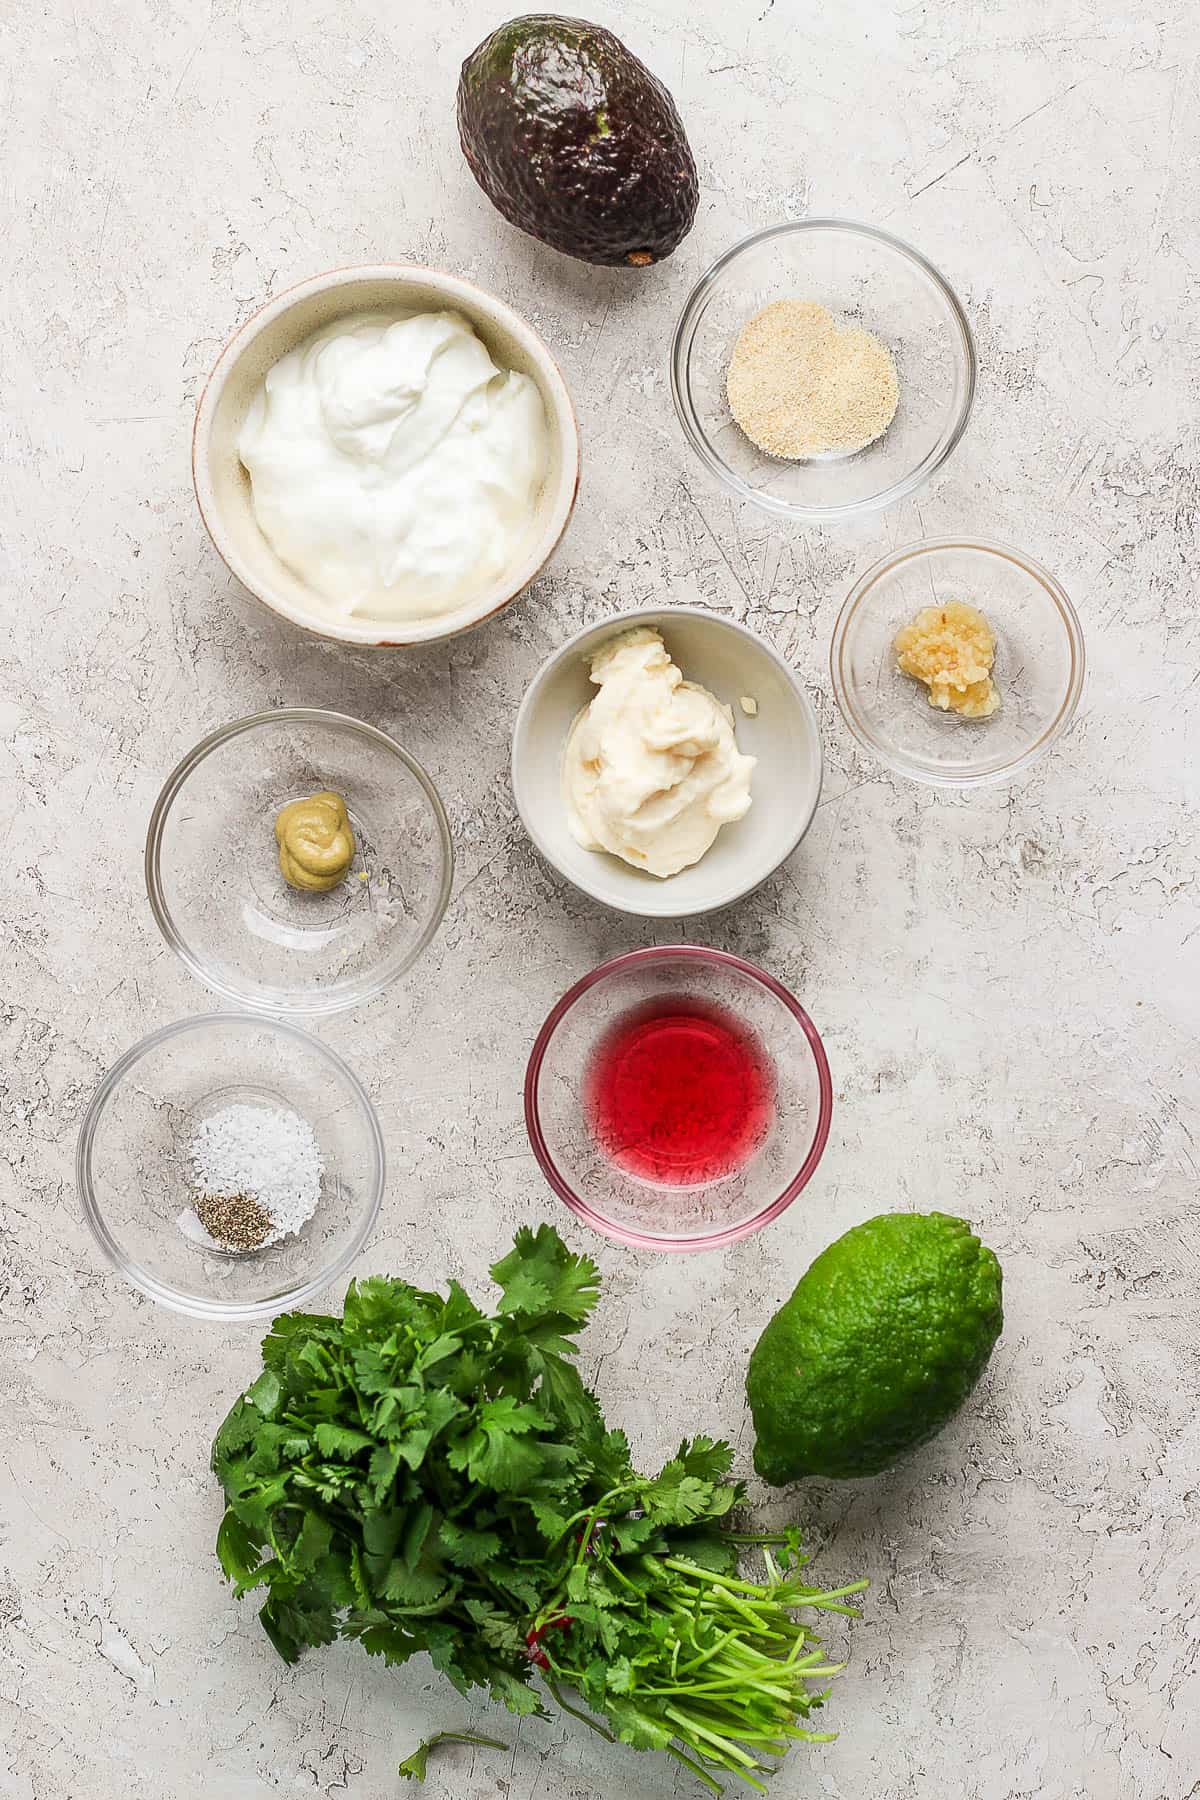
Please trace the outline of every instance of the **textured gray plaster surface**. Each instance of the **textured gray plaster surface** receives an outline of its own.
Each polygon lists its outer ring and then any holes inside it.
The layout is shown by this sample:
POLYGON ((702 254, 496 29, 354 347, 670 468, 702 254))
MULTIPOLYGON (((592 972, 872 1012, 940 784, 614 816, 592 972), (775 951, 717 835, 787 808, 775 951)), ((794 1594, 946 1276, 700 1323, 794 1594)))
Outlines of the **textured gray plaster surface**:
POLYGON ((820 1246, 878 1209, 937 1206, 969 1213, 1005 1262, 1008 1326, 982 1390, 951 1430, 884 1480, 756 1497, 769 1517, 803 1519, 831 1581, 866 1572, 874 1582, 828 1717, 839 1741, 791 1758, 776 1793, 847 1800, 1180 1800, 1200 1794, 1197 1355, 1197 670, 1197 13, 1182 0, 1127 9, 1093 0, 838 5, 625 0, 599 9, 671 84, 687 122, 704 181, 697 228, 671 262, 644 276, 575 266, 512 231, 490 209, 460 162, 452 111, 458 60, 502 14, 479 0, 397 6, 391 0, 9 1, 0 14, 0 208, 7 282, 0 345, 0 693, 4 930, 0 1006, 0 1791, 7 1800, 394 1797, 396 1760, 426 1728, 467 1721, 509 1737, 506 1755, 448 1752, 429 1780, 431 1800, 593 1800, 690 1792, 673 1770, 548 1721, 515 1728, 439 1685, 423 1664, 392 1675, 339 1648, 286 1670, 219 1580, 210 1549, 219 1507, 205 1464, 210 1431, 253 1366, 257 1331, 200 1328, 159 1312, 103 1267, 78 1213, 71 1160, 80 1113, 105 1066, 146 1029, 209 1004, 159 942, 143 898, 140 850, 161 776, 203 730, 262 705, 327 702, 391 729, 429 766, 451 810, 460 867, 448 919, 416 978, 322 1033, 354 1062, 379 1103, 393 1165, 384 1215, 360 1268, 479 1285, 516 1223, 555 1216, 523 1136, 519 1077, 547 1005, 596 960, 654 934, 585 903, 536 861, 514 815, 506 763, 511 717, 532 670, 563 634, 625 605, 699 600, 770 635, 811 684, 827 741, 826 789, 808 841, 755 899, 686 933, 746 953, 792 984, 824 1032, 837 1083, 833 1138, 812 1189, 774 1229, 719 1256, 664 1262, 599 1245, 608 1296, 586 1343, 586 1369, 647 1460, 696 1427, 730 1433, 749 1466, 741 1370, 760 1325, 820 1246), (550 573, 500 619, 443 649, 371 655, 306 641, 272 619, 228 578, 202 533, 189 484, 189 428, 198 387, 227 333, 267 294, 329 265, 383 258, 425 260, 475 278, 530 315, 558 353, 579 406, 586 457, 578 513, 550 573), (671 323, 698 271, 747 229, 814 209, 881 221, 918 243, 957 285, 978 331, 983 379, 971 431, 936 486, 861 528, 798 532, 734 505, 705 480, 676 430, 665 373, 671 323), (1090 648, 1090 682, 1072 734, 1020 788, 947 799, 892 779, 853 748, 831 702, 824 658, 836 611, 855 574, 892 544, 962 529, 1018 543, 1054 569, 1079 604, 1090 648))

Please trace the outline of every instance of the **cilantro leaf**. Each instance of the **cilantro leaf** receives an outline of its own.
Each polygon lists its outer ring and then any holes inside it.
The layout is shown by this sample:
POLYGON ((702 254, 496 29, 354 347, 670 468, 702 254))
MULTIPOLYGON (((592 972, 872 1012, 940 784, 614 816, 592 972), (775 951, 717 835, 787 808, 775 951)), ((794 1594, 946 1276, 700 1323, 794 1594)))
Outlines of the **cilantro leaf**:
POLYGON ((428 1755, 438 1746, 444 1743, 457 1743, 488 1747, 501 1750, 509 1748, 503 1742, 480 1734, 467 1732, 439 1731, 423 1741, 411 1755, 399 1764, 399 1775, 422 1782, 426 1779, 428 1755))
POLYGON ((597 1411, 597 1402, 585 1386, 577 1370, 559 1353, 535 1342, 526 1341, 524 1348, 529 1369, 534 1378, 539 1381, 538 1400, 566 1425, 582 1430, 594 1421, 597 1411))
POLYGON ((452 1591, 441 1567, 434 1559, 410 1569, 400 1557, 393 1559, 380 1589, 380 1598, 407 1613, 431 1608, 438 1611, 443 1600, 452 1591))
POLYGON ((478 1411, 476 1426, 465 1438, 451 1446, 446 1458, 452 1469, 465 1470, 474 1482, 501 1491, 520 1491, 537 1473, 540 1461, 538 1448, 522 1441, 525 1436, 548 1422, 539 1410, 507 1394, 482 1404, 478 1411))
POLYGON ((452 1333, 442 1333, 418 1355, 413 1364, 413 1372, 426 1375, 440 1364, 455 1358, 463 1348, 462 1339, 452 1333))
POLYGON ((621 1695, 632 1695, 637 1683, 636 1674, 633 1665, 628 1656, 620 1656, 615 1658, 607 1665, 605 1673, 605 1682, 609 1692, 621 1695))
POLYGON ((363 1519, 361 1533, 366 1577, 370 1583, 383 1582, 404 1533, 407 1521, 405 1510, 399 1506, 371 1511, 363 1519))
POLYGON ((644 1549, 661 1534, 660 1521, 647 1515, 637 1516, 627 1516, 613 1521, 611 1527, 621 1552, 627 1554, 644 1549))
POLYGON ((222 1478, 222 1470, 238 1452, 252 1444, 261 1421, 256 1408, 244 1399, 239 1399, 230 1411, 215 1436, 212 1448, 211 1467, 218 1478, 222 1478))
POLYGON ((544 1707, 536 1692, 529 1686, 527 1681, 500 1667, 490 1676, 487 1684, 493 1698, 502 1703, 511 1712, 519 1716, 544 1715, 544 1707))
POLYGON ((315 1437, 322 1454, 328 1457, 353 1458, 362 1450, 374 1448, 374 1440, 364 1433, 344 1426, 323 1422, 316 1426, 315 1437))
POLYGON ((726 1574, 734 1573, 738 1562, 737 1545, 718 1535, 685 1532, 671 1538, 671 1557, 689 1562, 700 1568, 726 1574))
POLYGON ((435 1515, 433 1506, 426 1502, 413 1509, 409 1515, 403 1535, 402 1553, 406 1568, 415 1568, 422 1559, 433 1524, 435 1515))
POLYGON ((260 1619, 271 1640, 285 1661, 294 1662, 304 1647, 315 1647, 333 1642, 337 1634, 333 1620, 324 1608, 297 1598, 287 1597, 273 1592, 260 1611, 260 1619))
POLYGON ((599 1481, 608 1489, 622 1486, 633 1473, 629 1443, 626 1434, 620 1430, 613 1430, 604 1434, 596 1444, 591 1447, 591 1458, 599 1481))
POLYGON ((366 1626, 353 1632, 369 1655, 382 1656, 389 1666, 398 1666, 406 1662, 422 1648, 421 1637, 396 1624, 366 1626))
POLYGON ((453 1564, 466 1568, 482 1568, 501 1554, 502 1541, 497 1531, 486 1529, 472 1529, 447 1520, 442 1522, 438 1535, 440 1547, 453 1564))
POLYGON ((401 1465, 402 1449, 398 1443, 392 1442, 375 1449, 371 1457, 368 1470, 368 1483, 373 1501, 377 1506, 381 1505, 390 1493, 401 1465))
POLYGON ((273 1418, 279 1405, 282 1394, 282 1385, 276 1373, 266 1368, 247 1391, 245 1399, 265 1419, 273 1418))
POLYGON ((619 1740, 639 1750, 667 1750, 676 1734, 672 1724, 666 1723, 626 1698, 613 1697, 606 1707, 607 1716, 619 1740))
POLYGON ((704 1436, 698 1436, 693 1440, 683 1440, 674 1460, 681 1464, 687 1474, 708 1482, 719 1483, 727 1477, 733 1465, 733 1450, 727 1442, 713 1440, 704 1436))
POLYGON ((417 1470, 426 1457, 432 1444, 456 1418, 460 1417, 465 1409, 453 1395, 439 1388, 425 1398, 416 1422, 407 1429, 400 1441, 400 1455, 411 1470, 417 1470))
POLYGON ((487 1324, 486 1315, 477 1307, 457 1281, 451 1280, 448 1285, 448 1294, 443 1306, 440 1324, 443 1331, 462 1333, 473 1327, 487 1324))
POLYGON ((569 1528, 569 1516, 552 1505, 537 1499, 531 1499, 528 1503, 539 1533, 546 1543, 555 1544, 563 1537, 569 1528))
POLYGON ((656 1478, 640 1485, 638 1492, 639 1501, 648 1516, 661 1523, 669 1525, 687 1526, 702 1518, 721 1514, 728 1511, 734 1500, 734 1490, 730 1488, 715 1488, 711 1482, 688 1473, 684 1461, 677 1458, 667 1464, 656 1478))
POLYGON ((494 1648, 502 1650, 515 1657, 523 1655, 526 1645, 525 1634, 511 1615, 502 1611, 490 1602, 472 1598, 465 1603, 465 1609, 472 1620, 479 1628, 484 1641, 494 1648))
POLYGON ((304 1570, 315 1570, 330 1552, 333 1536, 333 1529, 329 1521, 316 1511, 309 1510, 304 1513, 302 1526, 291 1549, 289 1560, 294 1567, 304 1570))
POLYGON ((259 1541, 231 1509, 226 1509, 218 1531, 216 1547, 221 1566, 227 1578, 243 1587, 255 1574, 262 1563, 259 1541))
POLYGON ((570 1253, 554 1228, 544 1223, 534 1233, 524 1226, 517 1231, 513 1250, 491 1268, 492 1278, 503 1291, 500 1313, 539 1316, 550 1312, 561 1313, 573 1329, 578 1329, 594 1309, 599 1293, 599 1269, 591 1258, 570 1253))

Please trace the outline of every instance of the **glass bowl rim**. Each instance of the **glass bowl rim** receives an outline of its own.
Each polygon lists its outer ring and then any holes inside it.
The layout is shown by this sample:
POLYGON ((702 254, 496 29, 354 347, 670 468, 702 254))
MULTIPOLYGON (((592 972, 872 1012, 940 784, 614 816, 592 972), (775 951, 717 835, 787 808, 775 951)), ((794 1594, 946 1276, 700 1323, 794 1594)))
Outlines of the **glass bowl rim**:
POLYGON ((822 1158, 830 1132, 833 1096, 830 1069, 821 1037, 806 1010, 789 990, 767 971, 732 953, 701 945, 672 944, 644 947, 608 958, 575 982, 552 1007, 536 1037, 527 1066, 524 1087, 525 1124, 532 1149, 543 1174, 558 1198, 578 1217, 598 1233, 629 1248, 688 1253, 729 1246, 753 1234, 782 1214, 808 1183, 822 1158), (816 1070, 820 1096, 814 1137, 800 1169, 778 1196, 745 1220, 723 1228, 685 1237, 643 1231, 619 1225, 594 1209, 575 1192, 554 1161, 542 1131, 537 1096, 539 1078, 549 1045, 566 1015, 583 995, 613 974, 627 968, 670 958, 729 968, 759 984, 784 1005, 800 1025, 816 1070))
POLYGON ((412 967, 439 929, 449 901, 454 873, 453 843, 444 806, 425 768, 390 735, 376 726, 333 709, 314 707, 268 708, 226 723, 205 735, 179 761, 165 779, 150 815, 144 854, 144 875, 151 912, 167 945, 196 979, 221 997, 255 1013, 272 1017, 325 1017, 367 1003, 412 967), (217 974, 191 947, 175 921, 162 886, 160 863, 163 834, 170 810, 190 775, 208 755, 233 739, 266 724, 303 723, 334 726, 384 747, 403 763, 423 791, 434 820, 441 856, 441 877, 429 919, 407 955, 349 994, 326 997, 319 993, 268 1000, 217 974))
POLYGON ((76 1141, 75 1168, 77 1190, 86 1221, 107 1261, 135 1288, 167 1309, 193 1318, 229 1322, 259 1319, 288 1311, 336 1281, 351 1265, 369 1238, 378 1217, 386 1181, 386 1150, 377 1112, 362 1083, 336 1051, 300 1027, 282 1019, 266 1019, 248 1012, 215 1012, 190 1016, 169 1022, 131 1045, 106 1071, 89 1102, 76 1141), (327 1267, 281 1294, 261 1302, 216 1301, 183 1292, 151 1274, 124 1252, 109 1228, 95 1192, 91 1160, 96 1131, 110 1101, 126 1075, 159 1046, 189 1032, 202 1031, 214 1025, 273 1030, 314 1049, 346 1084, 357 1103, 368 1132, 375 1172, 370 1198, 348 1243, 327 1267))
POLYGON ((894 772, 930 786, 948 790, 962 790, 1008 782, 1034 764, 1068 728, 1078 708, 1086 672, 1086 651, 1082 627, 1075 607, 1059 581, 1030 555, 993 540, 952 535, 915 541, 887 553, 868 568, 851 589, 840 610, 830 642, 829 663, 832 686, 842 719, 857 741, 894 772), (934 771, 926 764, 886 748, 855 709, 842 670, 846 641, 856 613, 877 582, 905 562, 951 549, 1002 558, 1038 584, 1052 601, 1065 632, 1071 659, 1065 692, 1055 714, 1031 745, 999 766, 950 774, 934 771))
POLYGON ((877 225, 833 215, 817 215, 764 227, 738 240, 703 272, 688 295, 672 336, 670 356, 670 385, 676 413, 687 440, 710 472, 737 494, 774 515, 810 523, 832 523, 879 512, 921 487, 948 460, 963 436, 973 409, 978 377, 977 355, 971 326, 957 294, 938 268, 910 243, 877 225), (692 403, 687 367, 701 306, 724 272, 745 252, 771 240, 798 233, 834 230, 875 241, 912 263, 929 278, 945 304, 951 324, 957 328, 957 345, 965 376, 964 393, 956 417, 917 465, 873 496, 836 505, 801 505, 763 494, 739 476, 714 449, 692 403))

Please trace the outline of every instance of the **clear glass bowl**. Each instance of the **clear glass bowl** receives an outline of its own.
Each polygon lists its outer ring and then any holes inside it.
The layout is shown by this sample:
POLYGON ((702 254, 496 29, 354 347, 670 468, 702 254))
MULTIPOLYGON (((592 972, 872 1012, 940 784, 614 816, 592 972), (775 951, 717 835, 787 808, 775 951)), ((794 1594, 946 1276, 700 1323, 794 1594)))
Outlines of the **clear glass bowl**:
POLYGON ((836 622, 830 653, 832 683, 842 715, 854 736, 894 771, 928 784, 948 788, 967 788, 1011 780, 1040 757, 1071 723, 1081 697, 1085 668, 1084 637, 1074 608, 1059 583, 1031 558, 998 544, 946 538, 900 548, 873 566, 852 590, 836 622), (971 721, 929 705, 925 686, 898 671, 893 646, 896 633, 924 608, 954 600, 966 601, 983 611, 997 637, 993 677, 1002 697, 999 710, 987 719, 971 721))
POLYGON ((544 1175, 561 1200, 593 1229, 625 1245, 664 1251, 699 1251, 732 1243, 762 1228, 786 1209, 809 1181, 823 1153, 830 1127, 832 1092, 828 1063, 817 1030, 795 998, 770 975, 731 954, 695 945, 636 950, 604 963, 573 986, 552 1009, 535 1042, 525 1077, 525 1114, 530 1141, 544 1175), (765 1132, 746 1162, 722 1178, 691 1185, 668 1185, 625 1171, 604 1151, 587 1115, 585 1093, 598 1053, 622 1024, 662 1005, 696 1007, 731 1018, 754 1041, 771 1078, 773 1100, 765 1132))
POLYGON ((964 309, 943 276, 912 247, 878 228, 832 218, 811 218, 762 230, 734 246, 703 275, 687 301, 674 336, 671 360, 672 392, 680 422, 700 460, 732 491, 775 514, 810 523, 833 522, 882 509, 922 486, 950 455, 964 432, 974 399, 977 357, 964 309), (745 323, 769 302, 790 298, 821 302, 843 323, 860 324, 877 334, 891 350, 899 376, 900 396, 896 415, 883 437, 860 451, 786 462, 760 451, 733 420, 726 394, 726 373, 736 339, 745 323))
POLYGON ((105 1256, 132 1284, 159 1304, 194 1317, 228 1321, 264 1317, 295 1307, 338 1278, 363 1248, 378 1214, 385 1178, 385 1150, 374 1108, 357 1078, 336 1054, 300 1028, 243 1014, 215 1014, 175 1022, 153 1033, 125 1053, 102 1080, 81 1126, 76 1153, 77 1184, 85 1216, 105 1256), (179 1217, 192 1203, 190 1144, 201 1122, 233 1103, 293 1110, 312 1126, 323 1160, 322 1192, 313 1216, 299 1233, 259 1250, 232 1253, 201 1246, 180 1227, 179 1217))
POLYGON ((205 737, 170 774, 153 809, 144 862, 151 909, 166 941, 192 973, 220 996, 258 1011, 314 1017, 364 1003, 411 967, 433 937, 447 906, 454 859, 445 811, 428 775, 412 757, 384 732, 346 716, 317 709, 280 709, 237 720, 205 737), (348 879, 329 893, 297 892, 280 875, 274 828, 276 815, 285 803, 329 788, 345 798, 358 850, 348 879))

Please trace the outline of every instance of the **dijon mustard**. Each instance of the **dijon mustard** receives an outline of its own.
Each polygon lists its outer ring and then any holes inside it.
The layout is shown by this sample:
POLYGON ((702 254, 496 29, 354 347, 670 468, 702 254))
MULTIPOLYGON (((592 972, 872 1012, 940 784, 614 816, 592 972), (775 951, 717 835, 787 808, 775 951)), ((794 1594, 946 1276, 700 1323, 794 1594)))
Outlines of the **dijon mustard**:
POLYGON ((323 791, 285 805, 278 814, 275 824, 280 870, 288 884, 301 891, 326 892, 332 890, 344 880, 354 861, 355 842, 344 799, 338 793, 323 791))

